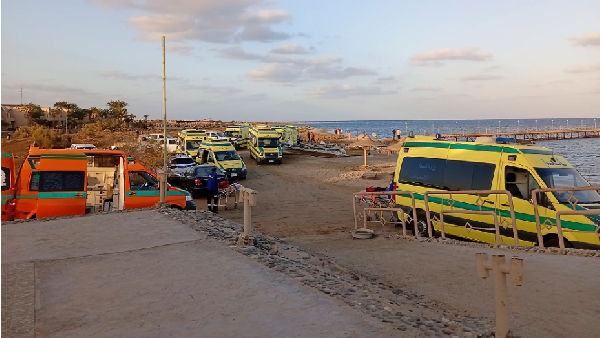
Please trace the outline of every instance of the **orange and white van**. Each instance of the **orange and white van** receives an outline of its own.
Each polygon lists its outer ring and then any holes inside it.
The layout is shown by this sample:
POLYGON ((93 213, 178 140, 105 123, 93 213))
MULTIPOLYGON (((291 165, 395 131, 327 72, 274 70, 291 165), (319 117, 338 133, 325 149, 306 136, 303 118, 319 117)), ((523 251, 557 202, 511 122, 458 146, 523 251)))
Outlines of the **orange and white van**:
POLYGON ((15 186, 16 176, 14 159, 12 153, 1 151, 1 170, 2 168, 1 177, 1 221, 9 221, 14 219, 14 209, 16 204, 15 193, 15 186))
MULTIPOLYGON (((32 146, 17 178, 15 195, 17 200, 14 219, 26 219, 73 215, 82 215, 95 212, 152 207, 160 198, 159 184, 156 175, 141 164, 121 151, 116 150, 54 149, 42 149, 32 146)), ((195 211, 195 204, 188 192, 168 185, 166 201, 176 208, 195 211)))

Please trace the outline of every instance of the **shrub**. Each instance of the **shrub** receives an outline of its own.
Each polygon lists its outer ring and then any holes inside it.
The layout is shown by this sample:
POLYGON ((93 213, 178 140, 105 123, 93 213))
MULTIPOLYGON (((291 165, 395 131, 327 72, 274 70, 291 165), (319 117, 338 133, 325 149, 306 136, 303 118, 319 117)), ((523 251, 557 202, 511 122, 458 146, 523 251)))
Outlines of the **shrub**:
POLYGON ((37 130, 42 129, 42 127, 36 126, 22 126, 18 128, 17 129, 12 137, 15 139, 19 139, 28 138, 32 137, 33 132, 37 130))

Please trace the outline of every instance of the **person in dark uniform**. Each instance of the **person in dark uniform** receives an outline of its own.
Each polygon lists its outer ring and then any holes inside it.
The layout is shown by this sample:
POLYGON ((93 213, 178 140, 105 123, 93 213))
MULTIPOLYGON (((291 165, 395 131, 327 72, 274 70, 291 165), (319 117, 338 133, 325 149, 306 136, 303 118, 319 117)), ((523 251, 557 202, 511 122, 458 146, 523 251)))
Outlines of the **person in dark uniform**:
POLYGON ((209 173, 207 183, 207 202, 208 210, 214 213, 218 213, 218 179, 217 168, 213 166, 211 173, 209 173))
POLYGON ((395 140, 396 134, 396 130, 394 129, 392 129, 393 140, 395 140))

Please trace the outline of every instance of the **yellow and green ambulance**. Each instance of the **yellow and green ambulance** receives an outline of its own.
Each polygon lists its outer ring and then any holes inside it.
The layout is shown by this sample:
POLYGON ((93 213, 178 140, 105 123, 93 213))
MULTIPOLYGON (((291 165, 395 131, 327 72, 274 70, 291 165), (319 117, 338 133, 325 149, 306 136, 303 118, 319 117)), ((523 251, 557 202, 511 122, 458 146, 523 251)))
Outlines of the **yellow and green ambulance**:
MULTIPOLYGON (((434 190, 448 191, 448 194, 428 196, 430 217, 439 216, 440 211, 452 208, 456 210, 476 210, 493 211, 499 218, 502 243, 515 244, 507 195, 489 195, 480 199, 477 195, 454 194, 452 203, 449 194, 456 191, 475 190, 508 190, 512 196, 520 246, 538 245, 537 229, 531 191, 540 188, 586 187, 590 185, 567 160, 550 149, 533 145, 516 144, 516 140, 507 138, 491 138, 479 139, 474 142, 453 142, 426 136, 415 136, 406 140, 399 154, 394 179, 394 190, 414 192, 417 211, 419 232, 426 232, 426 217, 424 201, 424 192, 434 190)), ((595 190, 565 192, 537 193, 538 207, 544 246, 559 246, 556 224, 556 212, 563 210, 573 210, 572 203, 577 200, 576 209, 591 210, 600 210, 600 194, 595 190)), ((444 213, 445 232, 449 235, 481 242, 495 243, 495 227, 492 215, 449 213, 444 213)), ((563 215, 561 219, 566 247, 600 249, 600 239, 598 233, 600 215, 563 215)), ((409 196, 397 196, 394 203, 409 212, 412 200, 409 196)), ((440 222, 433 222, 435 230, 440 230, 440 222)))
POLYGON ((222 169, 230 179, 245 179, 247 176, 247 169, 244 162, 230 142, 222 139, 216 139, 212 140, 206 140, 200 144, 196 161, 201 164, 213 164, 222 169))
POLYGON ((275 130, 269 127, 263 126, 258 126, 250 128, 250 146, 249 144, 251 158, 254 158, 259 165, 265 163, 275 163, 280 164, 283 162, 282 149, 280 144, 279 133, 275 130))
POLYGON ((240 125, 232 125, 227 127, 224 133, 224 136, 236 149, 247 148, 249 147, 249 132, 250 126, 242 124, 240 125))
POLYGON ((181 153, 189 155, 195 158, 197 155, 200 144, 207 139, 206 131, 202 130, 192 129, 185 129, 178 132, 177 149, 177 153, 181 153))

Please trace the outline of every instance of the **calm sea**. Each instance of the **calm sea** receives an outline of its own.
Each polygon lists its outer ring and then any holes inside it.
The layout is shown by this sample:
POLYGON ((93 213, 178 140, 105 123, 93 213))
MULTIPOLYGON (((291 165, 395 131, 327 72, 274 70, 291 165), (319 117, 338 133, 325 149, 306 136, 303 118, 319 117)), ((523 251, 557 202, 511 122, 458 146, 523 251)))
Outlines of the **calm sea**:
MULTIPOLYGON (((592 128, 600 126, 600 117, 598 118, 541 119, 524 119, 518 120, 514 119, 494 120, 487 119, 477 120, 365 120, 343 121, 317 121, 297 123, 297 125, 305 125, 328 130, 332 133, 335 128, 341 128, 344 133, 351 131, 354 136, 357 131, 361 134, 365 131, 369 136, 380 138, 392 137, 392 129, 400 129, 403 136, 412 131, 415 135, 432 135, 436 133, 446 134, 470 132, 501 131, 548 130, 582 128, 588 127, 592 128)), ((570 161, 591 184, 600 185, 600 138, 583 139, 539 141, 539 145, 553 149, 570 161)))

